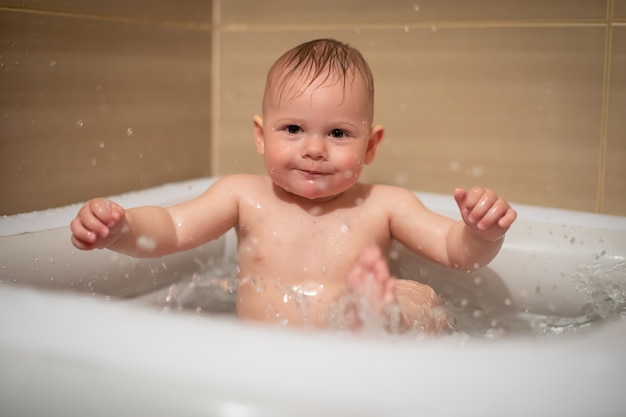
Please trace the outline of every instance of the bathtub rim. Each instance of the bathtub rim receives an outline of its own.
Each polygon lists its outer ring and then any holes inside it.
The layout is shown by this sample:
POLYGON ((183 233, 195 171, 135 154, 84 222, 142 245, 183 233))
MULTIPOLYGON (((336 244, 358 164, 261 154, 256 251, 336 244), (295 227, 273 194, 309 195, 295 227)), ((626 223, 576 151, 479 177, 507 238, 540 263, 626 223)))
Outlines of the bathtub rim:
MULTIPOLYGON (((332 336, 218 320, 195 320, 186 315, 168 315, 128 305, 112 305, 101 300, 15 288, 0 288, 0 312, 17 311, 18 315, 0 314, 2 326, 18 323, 21 331, 13 330, 0 333, 0 362, 10 368, 13 359, 23 357, 95 371, 95 377, 106 377, 107 372, 122 370, 159 381, 167 389, 175 389, 177 381, 185 380, 202 389, 194 392, 193 401, 178 415, 194 415, 194 406, 205 403, 210 389, 222 387, 237 399, 262 398, 276 404, 285 392, 296 405, 311 404, 312 399, 319 399, 318 404, 336 406, 339 415, 381 415, 412 415, 416 409, 427 415, 498 416, 542 415, 599 416, 619 415, 626 410, 626 398, 620 393, 626 379, 626 363, 622 361, 622 341, 626 339, 626 321, 600 329, 593 336, 554 341, 520 340, 503 344, 484 340, 467 344, 442 339, 416 345, 414 341, 376 340, 332 336), (236 376, 216 378, 233 369, 223 357, 241 357, 236 369, 249 371, 248 378, 238 381, 236 376), (301 372, 312 380, 289 381, 290 366, 274 367, 272 363, 301 364, 301 372), (314 350, 321 361, 301 361, 298 348, 314 350), (28 309, 35 304, 49 306, 51 314, 43 319, 28 309), (363 389, 362 396, 332 382, 350 381, 363 389), (373 374, 366 373, 362 361, 373 359, 373 374), (386 354, 390 354, 386 366, 381 366, 386 354), (453 392, 455 401, 444 401, 453 392), (100 326, 84 326, 95 320, 100 326), (255 348, 249 355, 245 355, 251 345, 255 348), (607 384, 597 384, 600 377, 607 384), (422 391, 422 396, 409 394, 422 391), (339 397, 334 389, 344 393, 339 397)), ((38 387, 39 392, 71 392, 79 383, 66 381, 52 386, 38 387)), ((31 365, 26 373, 38 379, 46 371, 31 365)), ((164 393, 159 403, 169 404, 178 398, 164 393)), ((135 379, 117 382, 132 389, 135 379)), ((0 386, 13 386, 10 381, 0 376, 0 386)))
MULTIPOLYGON (((518 214, 518 219, 533 222, 549 223, 606 230, 615 230, 626 231, 626 216, 621 216, 523 204, 511 203, 518 214)), ((170 182, 157 186, 106 197, 127 208, 149 204, 168 206, 197 196, 220 177, 216 176, 211 176, 176 182, 170 182)), ((11 215, 0 216, 0 237, 15 235, 25 233, 34 233, 39 231, 67 227, 84 202, 79 202, 64 206, 11 215)), ((461 218, 452 195, 419 191, 413 191, 422 201, 426 207, 436 212, 456 219, 461 218)))

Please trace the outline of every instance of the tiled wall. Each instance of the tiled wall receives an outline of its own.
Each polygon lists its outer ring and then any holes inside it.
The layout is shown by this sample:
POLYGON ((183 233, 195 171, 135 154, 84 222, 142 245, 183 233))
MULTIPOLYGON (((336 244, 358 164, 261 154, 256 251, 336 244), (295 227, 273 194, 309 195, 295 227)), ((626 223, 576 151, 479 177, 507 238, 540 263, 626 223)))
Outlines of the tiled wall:
POLYGON ((333 37, 356 45, 368 59, 376 77, 376 121, 386 127, 387 136, 375 162, 365 172, 363 180, 402 185, 412 189, 449 193, 456 187, 479 184, 494 188, 514 202, 626 215, 626 0, 392 0, 383 2, 372 0, 225 0, 176 2, 172 0, 113 1, 43 0, 29 2, 0 0, 1 109, 0 142, 0 214, 47 207, 201 175, 264 171, 252 141, 252 115, 259 112, 265 73, 275 58, 297 43, 319 37, 333 37))
POLYGON ((259 111, 265 73, 275 57, 296 43, 318 37, 333 37, 356 45, 371 63, 376 80, 376 121, 386 127, 387 136, 375 162, 365 171, 364 180, 403 185, 413 189, 450 193, 458 186, 483 185, 494 188, 514 202, 626 215, 626 0, 607 1, 485 0, 476 1, 448 0, 337 1, 321 8, 318 1, 274 0, 268 3, 251 0, 223 0, 221 10, 220 114, 217 169, 222 173, 241 171, 262 172, 263 166, 252 145, 251 115, 259 111))
POLYGON ((0 215, 62 205, 100 195, 107 195, 197 176, 210 175, 211 9, 210 1, 188 1, 183 9, 176 0, 93 1, 73 0, 34 0, 27 2, 1 0, 0 5, 0 215))

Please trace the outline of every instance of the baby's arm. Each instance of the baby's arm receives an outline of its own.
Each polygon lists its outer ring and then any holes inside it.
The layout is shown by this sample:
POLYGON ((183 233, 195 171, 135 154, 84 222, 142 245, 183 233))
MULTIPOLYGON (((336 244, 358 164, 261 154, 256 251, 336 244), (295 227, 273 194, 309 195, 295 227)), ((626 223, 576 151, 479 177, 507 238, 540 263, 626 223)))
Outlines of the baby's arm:
POLYGON ((114 202, 104 199, 95 199, 88 202, 81 208, 76 218, 71 222, 72 242, 79 249, 88 250, 98 248, 106 248, 137 257, 157 257, 191 248, 216 238, 235 225, 238 217, 238 201, 233 189, 237 189, 237 179, 220 179, 199 197, 169 208, 150 206, 139 207, 125 210, 114 202))
POLYGON ((463 220, 456 223, 448 235, 448 254, 454 266, 469 270, 484 266, 490 262, 498 253, 503 243, 505 235, 511 225, 515 221, 517 214, 507 201, 491 190, 479 187, 473 187, 468 191, 461 189, 456 189, 454 195, 463 220))
POLYGON ((396 196, 387 199, 395 202, 391 207, 390 226, 392 236, 410 249, 443 265, 464 270, 470 270, 486 265, 496 256, 503 242, 505 233, 516 217, 516 213, 506 201, 490 190, 474 187, 468 192, 457 188, 454 196, 461 212, 462 220, 455 221, 428 210, 412 192, 395 189, 396 196))

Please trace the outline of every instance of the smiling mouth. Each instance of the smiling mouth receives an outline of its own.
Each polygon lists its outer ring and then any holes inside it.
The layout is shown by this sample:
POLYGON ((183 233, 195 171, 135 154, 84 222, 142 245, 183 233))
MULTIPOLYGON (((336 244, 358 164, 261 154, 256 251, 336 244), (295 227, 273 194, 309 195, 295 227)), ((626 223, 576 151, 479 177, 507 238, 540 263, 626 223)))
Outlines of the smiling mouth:
POLYGON ((301 169, 299 169, 297 170, 305 174, 315 176, 320 176, 327 175, 327 173, 319 171, 313 170, 301 169))
POLYGON ((313 179, 323 177, 329 175, 328 173, 314 170, 300 169, 296 170, 304 177, 308 179, 313 179))

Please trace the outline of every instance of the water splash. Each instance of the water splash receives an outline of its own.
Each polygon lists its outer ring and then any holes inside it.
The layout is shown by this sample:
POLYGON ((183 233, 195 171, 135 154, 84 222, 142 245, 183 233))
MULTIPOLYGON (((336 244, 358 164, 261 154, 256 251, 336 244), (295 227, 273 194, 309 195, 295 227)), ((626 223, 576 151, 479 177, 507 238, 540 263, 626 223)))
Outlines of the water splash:
MULTIPOLYGON (((571 276, 572 284, 585 296, 587 303, 578 316, 566 316, 539 314, 528 310, 516 311, 510 298, 502 299, 502 305, 507 307, 495 315, 479 302, 471 302, 462 296, 445 306, 457 319, 456 333, 450 337, 464 336, 467 340, 475 338, 499 339, 524 336, 563 337, 595 329, 602 325, 626 318, 626 261, 611 265, 598 263, 581 264, 571 276)), ((198 262, 199 268, 192 276, 163 290, 151 295, 151 304, 168 311, 191 311, 206 313, 224 313, 235 314, 236 292, 241 283, 253 283, 259 292, 265 291, 252 277, 243 278, 240 283, 237 279, 237 264, 216 259, 211 259, 206 262, 198 262)), ((384 334, 395 333, 400 311, 392 312, 381 320, 381 316, 372 314, 367 302, 351 294, 337 299, 329 314, 328 323, 335 330, 349 330, 356 320, 363 324, 364 334, 382 338, 384 334)), ((302 285, 283 288, 286 302, 295 303, 306 317, 311 297, 317 294, 318 288, 302 285)), ((415 327, 407 336, 421 338, 425 334, 415 327)), ((483 277, 475 277, 470 284, 474 286, 482 286, 483 277)), ((420 270, 420 277, 424 278, 429 275, 428 269, 420 270)))
POLYGON ((621 262, 614 265, 607 265, 599 263, 589 264, 581 264, 571 276, 576 289, 585 295, 587 303, 583 307, 580 315, 571 317, 552 315, 542 315, 529 312, 520 312, 515 319, 528 324, 530 333, 535 335, 554 336, 567 336, 594 329, 602 325, 614 322, 626 317, 626 262, 621 262))
POLYGON ((152 295, 150 303, 166 311, 192 311, 198 313, 220 313, 235 314, 236 308, 236 293, 238 284, 235 264, 211 259, 207 263, 198 262, 200 268, 187 279, 171 285, 167 288, 152 295))

